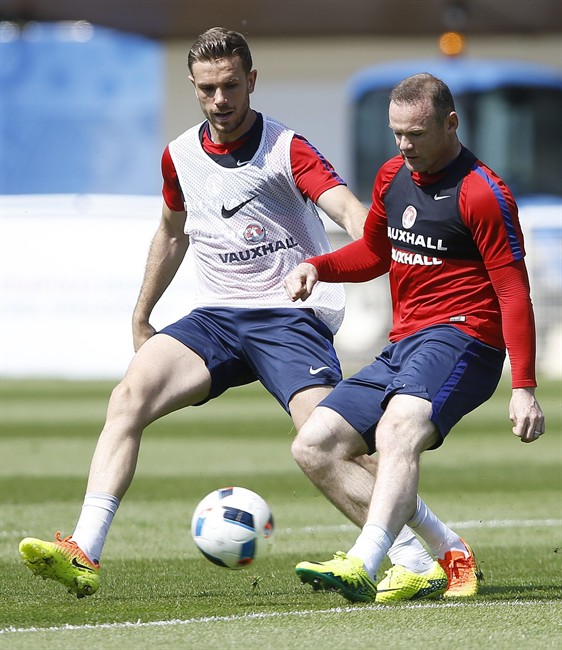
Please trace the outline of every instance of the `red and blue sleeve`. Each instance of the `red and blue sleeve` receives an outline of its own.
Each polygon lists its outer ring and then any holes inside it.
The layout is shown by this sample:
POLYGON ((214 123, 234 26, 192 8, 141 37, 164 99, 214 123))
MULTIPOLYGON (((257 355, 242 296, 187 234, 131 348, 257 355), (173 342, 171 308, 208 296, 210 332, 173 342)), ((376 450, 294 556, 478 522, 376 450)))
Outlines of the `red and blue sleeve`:
POLYGON ((516 203, 506 185, 488 168, 477 162, 473 171, 463 183, 459 199, 459 206, 463 219, 472 232, 499 302, 502 318, 502 332, 510 360, 513 388, 536 386, 535 364, 536 344, 535 324, 527 272, 524 260, 525 253, 523 237, 518 218, 516 203))
POLYGON ((471 232, 487 270, 493 269, 524 258, 525 254, 522 231, 519 224, 517 206, 510 191, 500 178, 478 160, 472 171, 466 178, 462 185, 459 197, 459 208, 463 219, 471 232))
POLYGON ((297 187, 302 194, 313 202, 316 203, 321 194, 327 190, 340 185, 346 185, 345 181, 339 176, 333 167, 320 152, 301 135, 295 134, 291 143, 290 154, 292 173, 297 187))

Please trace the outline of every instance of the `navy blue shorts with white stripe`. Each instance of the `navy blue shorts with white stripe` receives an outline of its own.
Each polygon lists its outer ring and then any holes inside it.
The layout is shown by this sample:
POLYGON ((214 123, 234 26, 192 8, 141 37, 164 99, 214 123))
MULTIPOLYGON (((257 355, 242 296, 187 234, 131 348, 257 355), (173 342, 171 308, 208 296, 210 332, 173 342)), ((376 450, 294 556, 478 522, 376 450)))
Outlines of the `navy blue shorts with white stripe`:
POLYGON ((440 434, 440 440, 433 448, 440 446, 452 427, 465 415, 479 406, 492 396, 501 377, 506 352, 490 346, 468 335, 455 326, 439 325, 423 329, 417 333, 385 347, 373 363, 339 384, 320 404, 337 412, 363 436, 371 454, 376 450, 376 426, 381 417, 388 402, 394 394, 414 395, 432 402, 431 419, 440 434))
POLYGON ((304 388, 320 385, 335 386, 342 378, 341 367, 333 346, 333 336, 329 328, 308 309, 299 308, 248 309, 208 307, 195 309, 189 314, 175 323, 164 328, 159 332, 174 337, 202 357, 211 375, 212 382, 210 394, 201 404, 218 396, 231 387, 243 385, 259 380, 288 413, 288 403, 294 394, 304 388))

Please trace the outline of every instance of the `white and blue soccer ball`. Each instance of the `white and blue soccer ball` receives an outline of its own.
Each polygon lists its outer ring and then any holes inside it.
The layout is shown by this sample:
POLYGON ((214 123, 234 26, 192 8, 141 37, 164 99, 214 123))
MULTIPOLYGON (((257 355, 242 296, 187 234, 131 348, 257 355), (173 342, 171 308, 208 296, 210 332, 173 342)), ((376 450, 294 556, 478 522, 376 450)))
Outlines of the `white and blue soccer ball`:
POLYGON ((240 487, 228 487, 216 490, 206 496, 197 506, 192 518, 191 531, 194 542, 203 555, 211 562, 219 566, 231 569, 240 569, 251 565, 258 557, 263 555, 271 543, 274 532, 274 522, 272 512, 264 499, 253 491, 240 487))

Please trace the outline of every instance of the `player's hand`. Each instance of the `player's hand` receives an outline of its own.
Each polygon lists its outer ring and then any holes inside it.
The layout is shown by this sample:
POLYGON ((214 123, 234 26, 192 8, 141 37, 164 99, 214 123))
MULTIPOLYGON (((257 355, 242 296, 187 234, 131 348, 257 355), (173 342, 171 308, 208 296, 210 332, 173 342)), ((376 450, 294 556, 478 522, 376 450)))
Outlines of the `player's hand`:
POLYGON ((509 417, 513 424, 512 430, 515 435, 519 437, 522 442, 529 443, 538 439, 545 431, 545 419, 541 408, 535 396, 535 388, 519 388, 513 389, 509 407, 509 417))
POLYGON ((133 322, 133 337, 134 351, 137 352, 144 343, 150 338, 156 334, 156 329, 147 321, 142 322, 133 322))
POLYGON ((314 286, 318 281, 318 273, 316 267, 309 263, 304 262, 300 264, 290 273, 286 277, 284 281, 284 286, 288 295, 293 302, 300 300, 305 301, 311 294, 314 286))

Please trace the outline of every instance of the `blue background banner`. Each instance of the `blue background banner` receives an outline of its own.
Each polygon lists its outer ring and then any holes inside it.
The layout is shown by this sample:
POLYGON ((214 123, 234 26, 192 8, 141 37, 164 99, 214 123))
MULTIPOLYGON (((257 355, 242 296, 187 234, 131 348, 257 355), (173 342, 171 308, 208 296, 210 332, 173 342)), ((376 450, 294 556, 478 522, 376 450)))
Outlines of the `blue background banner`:
POLYGON ((158 194, 161 188, 160 161, 162 150, 163 63, 163 47, 158 43, 141 37, 83 23, 31 24, 20 32, 0 32, 0 143, 0 193, 5 194, 65 193, 158 194))

